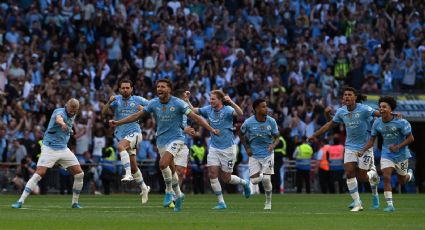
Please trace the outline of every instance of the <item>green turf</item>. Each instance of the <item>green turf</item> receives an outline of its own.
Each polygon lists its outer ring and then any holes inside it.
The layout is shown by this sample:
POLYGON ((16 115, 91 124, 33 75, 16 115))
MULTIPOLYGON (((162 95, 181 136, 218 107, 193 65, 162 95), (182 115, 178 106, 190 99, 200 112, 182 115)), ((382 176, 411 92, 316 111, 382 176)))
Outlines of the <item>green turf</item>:
MULTIPOLYGON (((350 202, 348 194, 338 195, 303 195, 289 194, 273 196, 273 211, 263 211, 264 195, 255 195, 247 200, 241 195, 225 195, 228 210, 211 210, 216 201, 214 195, 187 195, 182 212, 174 213, 172 209, 161 208, 163 195, 151 195, 148 204, 142 206, 138 196, 134 194, 128 195, 95 196, 89 195, 82 195, 80 200, 84 209, 76 210, 70 208, 70 196, 49 195, 45 196, 30 196, 23 208, 19 210, 13 209, 9 206, 19 197, 10 195, 0 195, 0 229, 118 229, 122 230, 131 229, 167 229, 171 230, 186 229, 266 229, 270 230, 285 229, 425 229, 425 195, 394 195, 396 213, 383 213, 383 204, 379 210, 370 210, 371 200, 369 194, 362 194, 365 211, 357 213, 349 213, 347 206, 350 202)), ((384 202, 381 194, 381 203, 384 202)))

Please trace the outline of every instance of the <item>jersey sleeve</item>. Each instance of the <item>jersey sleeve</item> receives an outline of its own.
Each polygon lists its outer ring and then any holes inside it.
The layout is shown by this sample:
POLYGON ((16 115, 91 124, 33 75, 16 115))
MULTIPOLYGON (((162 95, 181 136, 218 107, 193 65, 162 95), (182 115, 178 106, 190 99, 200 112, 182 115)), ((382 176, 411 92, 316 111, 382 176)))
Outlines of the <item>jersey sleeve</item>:
POLYGON ((228 117, 232 118, 232 120, 235 115, 236 117, 236 113, 234 108, 230 106, 227 106, 228 108, 227 112, 228 110, 228 117))
POLYGON ((110 107, 114 109, 116 109, 118 105, 117 99, 119 98, 117 98, 112 102, 110 103, 110 107))
POLYGON ((198 110, 200 115, 205 118, 209 117, 208 116, 208 112, 207 111, 209 107, 210 106, 206 106, 199 108, 199 110, 198 110))
POLYGON ((374 137, 377 136, 378 132, 377 128, 379 121, 380 120, 375 120, 375 121, 372 126, 371 135, 372 136, 374 137))
POLYGON ((143 112, 146 113, 152 113, 153 111, 154 103, 155 102, 151 100, 145 107, 144 105, 143 112))
POLYGON ((401 129, 402 129, 401 131, 404 136, 408 136, 407 135, 411 134, 412 130, 411 131, 411 126, 409 122, 407 120, 403 119, 401 123, 401 129))
POLYGON ((335 116, 333 117, 332 121, 336 123, 342 123, 343 121, 341 115, 342 117, 342 110, 340 109, 339 108, 336 112, 335 116))
POLYGON ((64 110, 60 111, 62 110, 55 110, 52 116, 56 119, 57 115, 59 115, 64 119, 66 118, 65 109, 64 110))
POLYGON ((367 105, 364 105, 365 109, 365 111, 368 117, 373 116, 374 116, 374 114, 376 110, 371 107, 367 105))
POLYGON ((246 135, 247 131, 247 122, 246 121, 241 125, 240 130, 240 132, 244 135, 246 135))
POLYGON ((278 127, 276 121, 277 120, 272 119, 271 122, 272 123, 271 130, 273 135, 275 136, 279 135, 279 132, 278 127))
POLYGON ((139 96, 134 97, 136 98, 137 104, 141 105, 142 106, 147 106, 149 104, 149 100, 145 99, 146 98, 139 96))

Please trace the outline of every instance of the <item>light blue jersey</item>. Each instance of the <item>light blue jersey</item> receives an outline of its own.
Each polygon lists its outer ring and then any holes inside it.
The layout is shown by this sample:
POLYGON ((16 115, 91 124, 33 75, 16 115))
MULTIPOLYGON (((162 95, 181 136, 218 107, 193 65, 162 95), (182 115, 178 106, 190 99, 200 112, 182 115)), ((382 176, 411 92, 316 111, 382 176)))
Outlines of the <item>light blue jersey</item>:
POLYGON ((277 136, 279 134, 277 124, 274 118, 267 116, 265 122, 261 122, 257 120, 255 116, 251 116, 243 123, 240 129, 241 133, 248 139, 248 144, 252 150, 253 154, 253 157, 260 159, 264 158, 272 154, 268 152, 269 145, 273 143, 273 136, 277 136))
POLYGON ((44 135, 42 143, 44 145, 56 150, 66 149, 68 141, 69 141, 72 130, 73 123, 76 116, 70 117, 68 116, 66 111, 65 108, 59 108, 54 110, 51 117, 49 122, 48 127, 44 135), (66 131, 63 131, 58 123, 56 123, 56 118, 58 114, 62 117, 68 128, 66 131))
POLYGON ((186 103, 182 100, 176 97, 171 96, 170 100, 164 104, 160 102, 159 98, 155 98, 151 100, 149 104, 142 110, 146 113, 154 113, 157 125, 157 129, 156 133, 157 139, 157 145, 159 148, 163 148, 170 143, 177 140, 184 141, 185 137, 183 133, 182 125, 183 123, 183 116, 188 115, 191 111, 186 103))
POLYGON ((360 151, 364 147, 368 140, 370 136, 370 129, 371 117, 373 116, 374 110, 369 106, 363 104, 357 103, 355 108, 352 112, 348 111, 347 106, 343 106, 337 110, 335 115, 333 118, 333 122, 338 123, 344 123, 346 131, 346 135, 345 148, 351 150, 356 151, 360 151))
MULTIPOLYGON (((114 112, 114 119, 119 120, 138 112, 138 106, 144 106, 148 105, 149 101, 143 97, 137 96, 131 96, 127 99, 123 99, 121 95, 117 95, 114 100, 110 105, 114 112)), ((122 139, 127 135, 133 133, 141 133, 141 129, 139 124, 137 121, 125 124, 116 127, 115 131, 115 135, 118 140, 122 139)))
POLYGON ((388 122, 383 122, 381 117, 374 122, 372 129, 372 136, 376 136, 379 132, 383 138, 382 150, 381 155, 382 158, 388 159, 394 162, 401 162, 411 157, 410 151, 407 146, 400 148, 398 152, 392 152, 388 149, 390 145, 395 145, 399 144, 405 140, 408 135, 412 133, 410 123, 404 119, 395 118, 388 122))
POLYGON ((220 135, 211 135, 211 141, 210 146, 217 149, 225 149, 230 147, 234 145, 233 123, 233 119, 234 109, 230 106, 224 106, 219 110, 217 111, 209 105, 203 107, 199 109, 199 113, 205 118, 207 119, 209 123, 212 128, 220 130, 220 135))

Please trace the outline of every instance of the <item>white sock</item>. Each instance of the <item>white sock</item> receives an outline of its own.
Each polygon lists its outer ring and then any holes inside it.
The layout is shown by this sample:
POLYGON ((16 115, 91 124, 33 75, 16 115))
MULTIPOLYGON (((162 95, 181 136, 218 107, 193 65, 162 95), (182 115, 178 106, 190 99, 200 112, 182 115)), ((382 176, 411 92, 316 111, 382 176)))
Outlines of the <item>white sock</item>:
POLYGON ((258 177, 250 178, 251 183, 255 185, 259 183, 263 180, 263 176, 261 173, 258 177))
POLYGON ((272 195, 272 190, 271 175, 264 175, 262 182, 263 186, 265 191, 266 203, 271 203, 272 195))
POLYGON ((412 173, 411 171, 407 173, 409 176, 408 182, 410 182, 412 180, 413 176, 413 171, 412 173))
POLYGON ((392 191, 384 191, 384 196, 388 206, 393 206, 392 191))
POLYGON ((215 194, 216 194, 218 201, 219 202, 224 202, 224 200, 221 187, 220 183, 218 179, 219 178, 214 178, 216 179, 210 179, 211 187, 215 194))
POLYGON ((132 174, 132 175, 136 182, 138 184, 142 191, 146 190, 147 188, 147 187, 144 181, 143 176, 139 168, 136 173, 132 174))
POLYGON ((360 203, 360 196, 359 198, 358 187, 357 180, 354 176, 354 178, 351 178, 347 179, 346 184, 347 182, 348 189, 353 200, 358 203, 359 201, 360 203))
POLYGON ((170 193, 173 191, 172 186, 172 172, 170 168, 168 167, 162 170, 161 171, 164 179, 165 185, 166 187, 165 192, 170 193))
POLYGON ((371 189, 372 195, 376 196, 377 195, 378 195, 377 183, 376 185, 372 180, 375 176, 378 176, 376 171, 372 169, 368 171, 367 174, 369 181, 371 189))
POLYGON ((177 197, 180 197, 181 192, 179 184, 179 178, 177 172, 174 172, 173 176, 172 177, 172 187, 177 197))
POLYGON ((230 178, 229 184, 239 184, 245 186, 247 183, 248 182, 235 175, 231 175, 231 180, 230 178))
POLYGON ((82 171, 81 173, 74 175, 73 192, 72 200, 72 204, 77 203, 78 203, 79 196, 82 188, 83 186, 83 180, 84 174, 82 171))
POLYGON ((37 184, 42 178, 39 174, 35 173, 33 175, 27 183, 21 196, 18 202, 20 202, 24 203, 26 198, 28 197, 37 185, 37 184))
POLYGON ((125 175, 131 175, 131 173, 130 158, 128 152, 125 150, 118 153, 120 154, 121 162, 125 170, 125 175))

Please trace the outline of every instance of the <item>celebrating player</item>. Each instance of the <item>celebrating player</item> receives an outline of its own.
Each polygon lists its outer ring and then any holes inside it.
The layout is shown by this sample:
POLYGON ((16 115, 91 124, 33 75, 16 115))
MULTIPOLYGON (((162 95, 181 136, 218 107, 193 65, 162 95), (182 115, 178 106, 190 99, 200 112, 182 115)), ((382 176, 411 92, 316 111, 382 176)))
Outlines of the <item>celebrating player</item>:
POLYGON ((356 102, 362 99, 362 96, 357 94, 356 89, 349 87, 343 88, 343 100, 344 106, 338 109, 333 119, 323 126, 311 136, 307 140, 312 141, 339 123, 345 124, 346 134, 347 138, 345 143, 344 162, 345 173, 347 176, 347 185, 353 201, 349 206, 352 212, 362 211, 363 209, 358 190, 358 185, 356 177, 356 164, 358 164, 359 172, 359 179, 362 181, 369 181, 372 189, 373 201, 373 208, 379 208, 379 199, 377 191, 377 185, 379 182, 379 177, 376 171, 374 164, 373 148, 369 148, 364 155, 358 157, 358 152, 363 149, 369 138, 370 124, 373 116, 380 116, 379 112, 366 105, 356 102))
MULTIPOLYGON (((142 203, 146 203, 148 200, 148 194, 151 188, 145 184, 140 170, 137 165, 136 154, 136 147, 142 140, 142 135, 140 126, 138 122, 135 121, 130 123, 117 127, 115 131, 115 137, 119 140, 118 147, 119 155, 120 153, 121 162, 125 170, 125 174, 121 181, 124 182, 135 180, 141 189, 142 203)), ((120 95, 115 96, 111 96, 108 102, 102 109, 102 114, 106 114, 109 108, 113 110, 115 119, 121 119, 137 112, 147 105, 149 101, 142 97, 132 95, 133 87, 133 83, 127 79, 122 79, 119 83, 119 91, 120 95)))
POLYGON ((183 120, 183 115, 187 115, 191 119, 195 121, 215 135, 219 135, 220 131, 211 127, 204 119, 192 112, 187 104, 182 100, 171 95, 172 85, 171 81, 167 79, 162 79, 157 81, 157 98, 152 99, 148 105, 144 109, 125 118, 117 121, 113 120, 109 121, 111 126, 117 126, 135 121, 141 117, 145 113, 154 113, 157 125, 157 145, 161 158, 159 164, 166 186, 166 192, 163 204, 167 208, 172 201, 173 195, 173 189, 177 197, 174 211, 180 211, 184 198, 184 194, 180 192, 180 187, 178 183, 178 179, 173 162, 177 162, 182 155, 181 152, 184 145, 184 139, 183 130, 181 127, 183 120), (177 185, 173 188, 173 184, 177 185))
POLYGON ((383 210, 386 212, 390 212, 395 211, 393 204, 392 196, 391 177, 394 170, 395 169, 398 175, 398 179, 399 183, 403 184, 412 180, 413 180, 413 173, 411 169, 408 170, 408 160, 411 156, 407 146, 414 141, 414 139, 409 122, 404 119, 398 118, 391 112, 396 108, 397 104, 396 100, 392 97, 388 96, 384 96, 379 99, 379 109, 381 114, 381 118, 379 118, 373 123, 371 137, 368 142, 358 155, 363 155, 367 150, 373 146, 378 133, 382 135, 383 141, 381 156, 381 167, 384 177, 384 196, 388 206, 383 210))
POLYGON ((68 170, 74 177, 72 201, 72 208, 81 208, 79 201, 79 197, 83 184, 83 180, 84 174, 76 157, 67 146, 72 130, 73 123, 79 108, 79 101, 72 97, 66 104, 64 108, 55 109, 50 119, 48 127, 43 138, 40 158, 37 163, 36 171, 27 183, 23 192, 19 200, 12 205, 12 208, 21 208, 25 200, 34 189, 45 174, 48 168, 52 168, 57 163, 68 170))
POLYGON ((196 113, 201 115, 208 120, 209 124, 214 128, 220 130, 221 135, 219 136, 212 135, 207 158, 207 162, 208 170, 211 186, 218 199, 218 204, 212 209, 226 209, 227 207, 223 197, 221 186, 217 176, 220 170, 220 172, 223 182, 231 184, 238 184, 244 186, 244 193, 246 198, 249 198, 251 193, 249 183, 235 175, 232 175, 234 164, 236 159, 237 149, 234 141, 233 126, 233 120, 234 116, 242 116, 243 112, 240 107, 233 102, 229 96, 225 96, 223 92, 219 90, 212 90, 210 97, 210 105, 199 108, 194 108, 187 99, 190 108, 196 113), (225 106, 223 103, 229 104, 225 106))
POLYGON ((279 143, 279 131, 275 119, 269 116, 268 115, 268 109, 266 101, 263 99, 258 99, 253 102, 253 107, 255 114, 247 119, 242 125, 240 129, 240 136, 241 142, 245 148, 249 157, 249 169, 250 179, 253 184, 257 184, 262 182, 264 188, 266 200, 264 209, 269 211, 272 207, 271 198, 272 200, 272 188, 271 177, 274 173, 274 149, 279 143))

